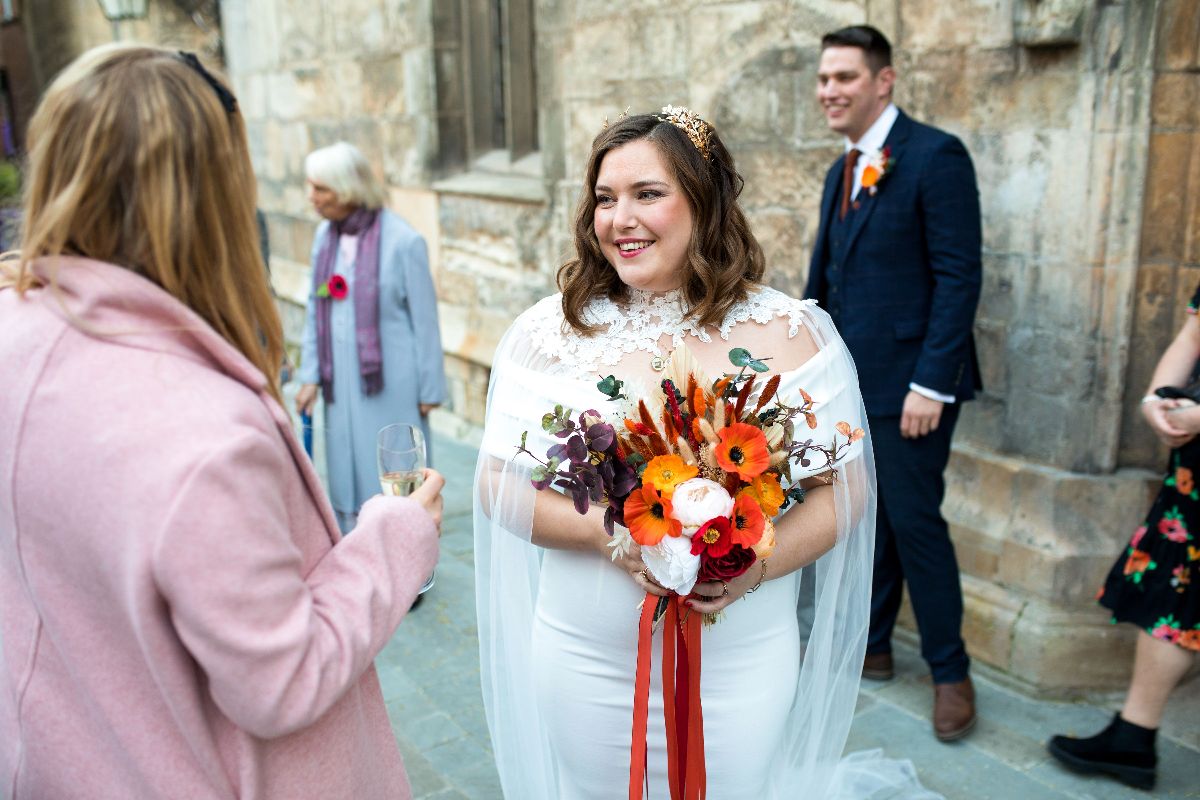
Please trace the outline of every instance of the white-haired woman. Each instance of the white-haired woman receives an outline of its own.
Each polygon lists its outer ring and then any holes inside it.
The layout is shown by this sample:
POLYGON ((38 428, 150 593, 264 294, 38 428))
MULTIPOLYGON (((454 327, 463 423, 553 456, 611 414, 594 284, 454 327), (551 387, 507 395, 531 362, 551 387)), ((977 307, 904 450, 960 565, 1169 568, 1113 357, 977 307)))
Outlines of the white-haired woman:
POLYGON ((329 494, 343 532, 353 528, 358 509, 380 489, 376 461, 376 436, 381 427, 400 422, 423 426, 428 443, 428 412, 445 400, 445 382, 435 294, 424 238, 398 215, 384 208, 384 190, 363 154, 351 144, 340 142, 309 154, 305 163, 308 200, 324 221, 318 229, 312 249, 312 286, 303 339, 296 410, 311 414, 319 391, 323 396, 329 494))

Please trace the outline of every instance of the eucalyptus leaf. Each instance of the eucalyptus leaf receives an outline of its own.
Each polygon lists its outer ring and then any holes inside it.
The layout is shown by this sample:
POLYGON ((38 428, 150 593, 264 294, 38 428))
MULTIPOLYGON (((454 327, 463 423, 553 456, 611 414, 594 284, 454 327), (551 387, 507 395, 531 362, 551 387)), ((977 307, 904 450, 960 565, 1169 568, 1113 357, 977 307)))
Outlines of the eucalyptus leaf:
POLYGON ((728 357, 732 364, 739 367, 745 367, 754 359, 749 351, 744 348, 735 348, 730 350, 728 357))
POLYGON ((590 448, 600 452, 605 452, 615 443, 615 432, 612 426, 602 423, 596 423, 589 427, 586 436, 590 448))
POLYGON ((762 373, 768 371, 769 367, 763 361, 755 359, 748 362, 747 366, 748 366, 757 373, 762 373))
POLYGON ((615 400, 623 396, 622 394, 623 382, 610 374, 602 379, 597 385, 598 390, 605 395, 611 400, 615 400))
POLYGON ((582 462, 588 460, 588 449, 582 437, 578 435, 572 435, 567 443, 567 454, 571 461, 576 462, 582 462))

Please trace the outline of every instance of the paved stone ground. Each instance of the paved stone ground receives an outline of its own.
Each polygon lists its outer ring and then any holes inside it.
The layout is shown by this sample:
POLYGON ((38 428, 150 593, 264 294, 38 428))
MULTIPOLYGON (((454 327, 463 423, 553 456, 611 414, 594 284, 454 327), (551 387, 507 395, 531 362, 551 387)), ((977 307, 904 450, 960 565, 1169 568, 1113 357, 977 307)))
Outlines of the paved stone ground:
MULTIPOLYGON (((927 717, 932 691, 922 663, 913 647, 898 642, 896 680, 884 683, 864 682, 847 751, 884 747, 890 756, 912 759, 924 783, 952 800, 1108 800, 1133 797, 1200 798, 1196 769, 1200 761, 1200 706, 1197 680, 1179 689, 1160 742, 1160 787, 1153 793, 1138 792, 1104 780, 1073 775, 1058 768, 1045 752, 1044 743, 1051 734, 1063 732, 1087 735, 1105 726, 1120 697, 1097 698, 1091 703, 1059 703, 1034 700, 1007 688, 983 666, 974 670, 981 718, 977 729, 967 740, 947 746, 934 740, 927 717)), ((469 485, 473 474, 474 449, 435 436, 434 452, 438 468, 447 475, 446 514, 437 582, 420 608, 406 619, 377 662, 394 730, 405 758, 416 800, 488 800, 501 798, 481 707, 476 648, 469 485)))

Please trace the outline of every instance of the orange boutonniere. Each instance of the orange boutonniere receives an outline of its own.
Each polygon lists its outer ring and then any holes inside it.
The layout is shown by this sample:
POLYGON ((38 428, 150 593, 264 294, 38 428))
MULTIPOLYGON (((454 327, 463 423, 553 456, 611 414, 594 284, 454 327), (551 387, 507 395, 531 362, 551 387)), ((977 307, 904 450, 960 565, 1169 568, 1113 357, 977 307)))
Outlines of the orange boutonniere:
POLYGON ((872 197, 877 193, 879 182, 890 172, 894 165, 890 146, 865 154, 866 164, 861 179, 861 185, 872 197))

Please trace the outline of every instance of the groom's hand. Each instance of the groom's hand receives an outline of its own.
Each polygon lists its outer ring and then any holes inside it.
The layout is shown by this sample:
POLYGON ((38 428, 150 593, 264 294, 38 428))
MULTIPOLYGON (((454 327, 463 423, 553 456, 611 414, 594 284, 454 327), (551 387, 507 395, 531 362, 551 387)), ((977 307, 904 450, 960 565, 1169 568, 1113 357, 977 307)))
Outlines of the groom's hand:
POLYGON ((906 396, 903 407, 900 425, 901 435, 905 438, 916 439, 927 435, 937 429, 943 409, 943 403, 910 390, 906 396))

